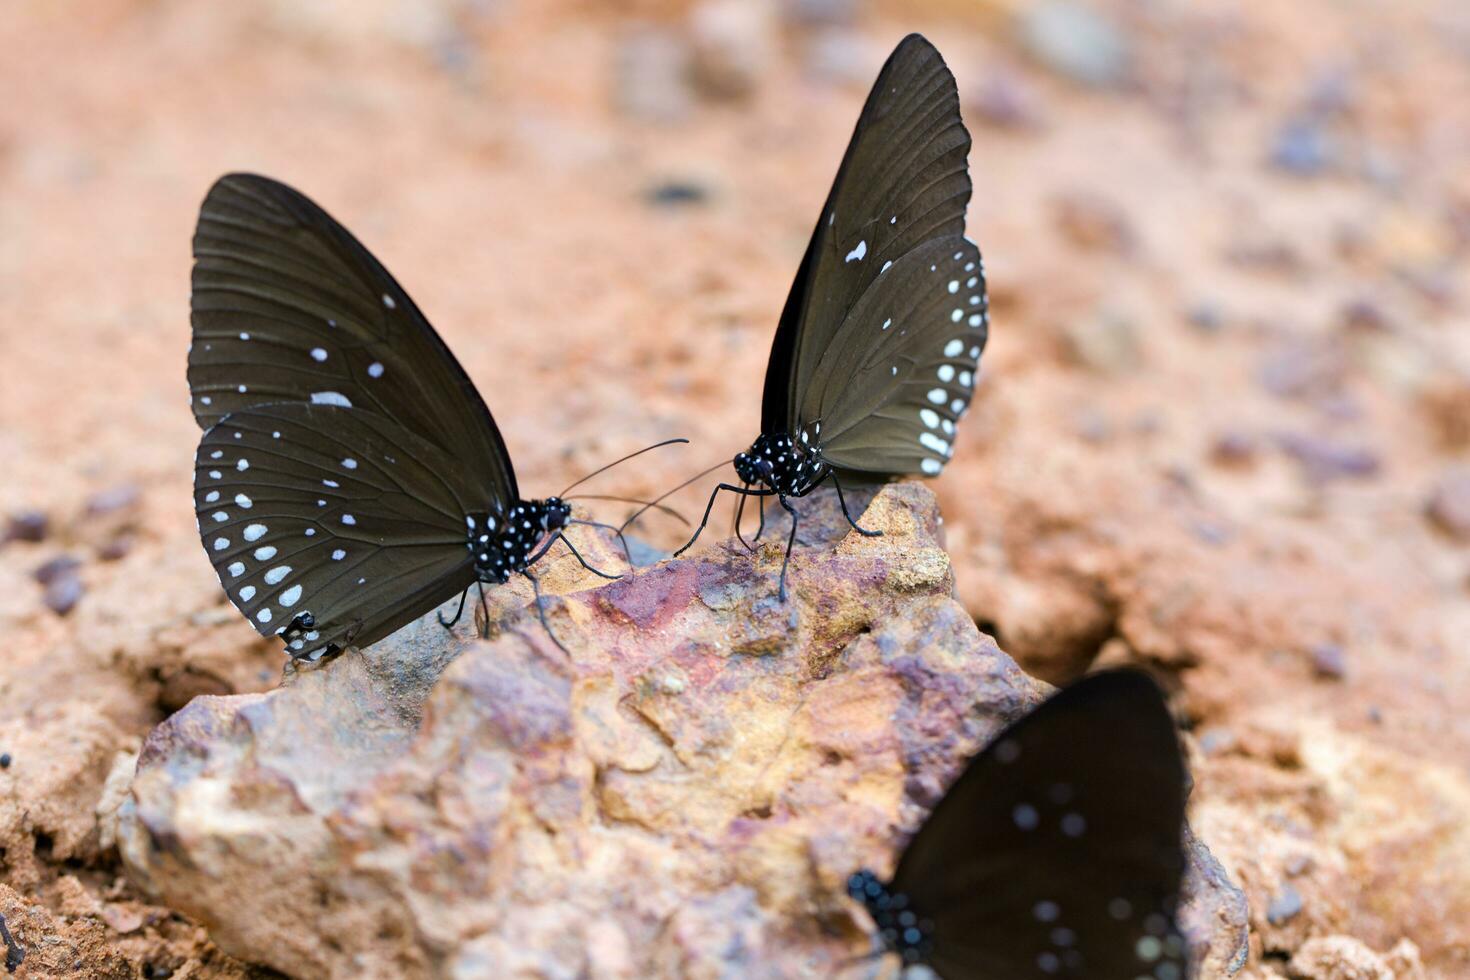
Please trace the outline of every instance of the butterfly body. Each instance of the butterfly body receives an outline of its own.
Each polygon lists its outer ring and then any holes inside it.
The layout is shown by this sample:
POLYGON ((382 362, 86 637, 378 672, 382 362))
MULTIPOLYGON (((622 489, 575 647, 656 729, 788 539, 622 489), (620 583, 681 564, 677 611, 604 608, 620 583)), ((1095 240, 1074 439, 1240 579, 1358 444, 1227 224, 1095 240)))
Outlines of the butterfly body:
POLYGON ((810 447, 810 436, 804 432, 801 439, 795 439, 789 434, 762 435, 757 438, 748 451, 736 455, 733 461, 734 469, 743 483, 763 488, 780 497, 801 497, 806 495, 830 475, 830 469, 817 447, 810 447))
POLYGON ((466 515, 467 546, 473 557, 475 574, 478 581, 488 584, 506 584, 514 574, 524 572, 533 563, 538 548, 566 527, 571 517, 571 507, 560 498, 553 497, 543 500, 521 500, 507 510, 496 514, 481 512, 466 515))

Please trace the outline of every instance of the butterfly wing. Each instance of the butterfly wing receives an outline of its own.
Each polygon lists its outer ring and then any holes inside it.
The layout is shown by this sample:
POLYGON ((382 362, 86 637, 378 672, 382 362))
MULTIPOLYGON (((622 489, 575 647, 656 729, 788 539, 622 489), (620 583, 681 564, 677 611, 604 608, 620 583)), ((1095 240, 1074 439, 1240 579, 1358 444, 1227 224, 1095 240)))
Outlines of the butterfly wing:
POLYGON ((463 464, 397 423, 364 409, 305 403, 282 403, 235 411, 205 432, 196 455, 195 498, 202 542, 230 600, 263 636, 279 634, 300 614, 310 613, 315 623, 304 636, 286 638, 298 656, 329 646, 369 645, 470 586, 475 580, 464 515, 488 509, 469 489, 463 464))
POLYGON ((257 175, 229 174, 215 183, 202 204, 194 241, 191 307, 193 334, 188 373, 195 419, 206 430, 231 412, 265 403, 297 402, 365 408, 400 425, 470 464, 505 502, 519 498, 513 471, 494 421, 470 379, 406 292, 359 241, 311 200, 282 183, 257 175))
POLYGON ((1173 724, 1158 688, 1141 672, 1115 671, 1093 675, 1058 693, 1001 735, 975 759, 935 809, 903 855, 891 887, 910 896, 914 907, 933 920, 931 964, 946 980, 1066 976, 1105 980, 1143 975, 1183 980, 1186 949, 1173 919, 1182 870, 1185 773, 1173 724))
POLYGON ((988 331, 988 314, 981 261, 976 245, 958 236, 928 241, 902 257, 870 287, 852 310, 819 362, 799 406, 796 431, 810 431, 820 422, 819 441, 825 460, 840 468, 869 472, 938 474, 952 455, 956 424, 968 409, 988 331))
POLYGON ((896 267, 904 256, 931 240, 962 237, 971 188, 967 160, 971 139, 961 120, 956 81, 936 49, 920 35, 911 34, 900 43, 881 70, 861 114, 783 310, 767 368, 762 415, 762 432, 796 432, 802 395, 853 306, 877 280, 888 262, 896 267))

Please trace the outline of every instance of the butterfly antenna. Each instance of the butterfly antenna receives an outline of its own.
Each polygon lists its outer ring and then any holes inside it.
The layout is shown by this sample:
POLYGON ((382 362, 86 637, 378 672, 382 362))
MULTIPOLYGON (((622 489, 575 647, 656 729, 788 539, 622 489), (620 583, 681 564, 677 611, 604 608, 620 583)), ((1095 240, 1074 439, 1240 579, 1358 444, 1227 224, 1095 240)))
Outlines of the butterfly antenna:
POLYGON ((679 444, 686 444, 690 441, 686 438, 679 437, 662 441, 646 447, 604 465, 575 481, 563 490, 558 496, 564 498, 569 490, 612 468, 647 452, 670 445, 679 444))
POLYGON ((613 501, 647 506, 666 514, 678 520, 686 526, 690 524, 689 520, 674 508, 651 501, 634 498, 612 495, 586 494, 576 494, 562 499, 585 499, 613 501))
POLYGON ((650 509, 659 505, 664 500, 708 475, 721 467, 730 464, 727 458, 722 460, 658 496, 652 501, 642 507, 626 520, 619 528, 624 530, 650 509))

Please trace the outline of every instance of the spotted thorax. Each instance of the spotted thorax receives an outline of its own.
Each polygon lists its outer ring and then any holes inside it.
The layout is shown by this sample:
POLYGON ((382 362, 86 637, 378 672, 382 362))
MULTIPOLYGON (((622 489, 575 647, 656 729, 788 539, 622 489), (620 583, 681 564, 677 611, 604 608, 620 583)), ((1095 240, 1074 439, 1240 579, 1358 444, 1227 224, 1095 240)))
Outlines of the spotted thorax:
POLYGON ((505 584, 514 573, 525 570, 531 563, 538 546, 567 526, 571 515, 571 506, 560 498, 552 496, 543 500, 522 500, 503 514, 478 513, 466 516, 468 547, 474 558, 474 569, 479 582, 505 584))

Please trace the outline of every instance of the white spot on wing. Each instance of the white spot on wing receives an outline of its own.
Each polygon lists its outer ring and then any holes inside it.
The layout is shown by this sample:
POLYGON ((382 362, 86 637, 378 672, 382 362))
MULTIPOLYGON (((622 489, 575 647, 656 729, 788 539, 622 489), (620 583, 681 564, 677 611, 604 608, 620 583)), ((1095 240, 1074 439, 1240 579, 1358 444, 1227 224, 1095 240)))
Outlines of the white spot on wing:
POLYGON ((210 491, 205 498, 205 502, 212 503, 218 500, 220 496, 219 491, 210 491))
POLYGON ((236 504, 243 509, 249 509, 253 506, 253 502, 244 492, 236 495, 234 499, 236 504))
POLYGON ((254 597, 257 591, 255 587, 247 585, 240 590, 239 596, 242 601, 248 602, 254 597))
POLYGON ((366 369, 369 376, 376 379, 382 376, 384 372, 384 368, 382 364, 378 362, 374 362, 366 369))
POLYGON ((213 542, 213 548, 217 551, 221 551, 228 547, 230 543, 228 538, 222 537, 217 537, 213 542))
POLYGON ((319 363, 327 361, 328 354, 325 349, 318 347, 311 349, 310 356, 319 363))
POLYGON ((942 364, 937 370, 937 377, 943 382, 947 383, 953 380, 955 374, 955 370, 953 366, 949 364, 942 364))
POLYGON ((921 444, 937 453, 945 454, 949 448, 947 441, 929 432, 922 432, 919 436, 919 440, 921 444))
POLYGON ((247 526, 243 533, 244 539, 248 542, 254 542, 267 533, 267 526, 263 524, 254 523, 247 526))
POLYGON ((274 567, 267 571, 264 576, 264 581, 270 585, 275 585, 282 581, 291 571, 291 566, 282 565, 274 567))
POLYGON ((340 561, 344 559, 346 555, 346 550, 338 548, 334 550, 331 555, 332 560, 336 561, 340 561))
POLYGON ((257 621, 263 624, 269 623, 272 619, 272 611, 267 607, 259 610, 256 615, 257 621))
POLYGON ((332 405, 342 407, 352 407, 352 403, 346 396, 334 391, 324 391, 322 392, 313 392, 310 397, 311 403, 315 404, 332 405))
POLYGON ((350 514, 344 514, 341 519, 341 522, 346 525, 355 525, 356 521, 354 516, 350 514))
POLYGON ((951 358, 956 357, 964 350, 964 343, 959 339, 952 339, 945 347, 943 351, 944 356, 951 358))
POLYGON ((300 598, 302 593, 302 586, 298 584, 291 587, 283 592, 279 597, 279 603, 284 607, 288 608, 295 605, 300 598))
POLYGON ((941 420, 939 415, 934 411, 926 407, 921 409, 919 413, 922 420, 927 427, 931 429, 938 427, 941 420))
POLYGON ((934 404, 943 404, 948 398, 948 394, 944 388, 933 388, 928 394, 928 400, 934 404))
POLYGON ((845 262, 860 261, 864 258, 867 252, 867 244, 865 239, 860 241, 856 247, 846 255, 845 262))
POLYGON ((396 302, 390 295, 386 293, 382 295, 382 301, 385 308, 391 310, 396 308, 396 302))
POLYGON ((278 550, 273 546, 266 545, 256 549, 253 554, 256 561, 266 561, 274 557, 278 550))
POLYGON ((345 468, 350 470, 352 469, 356 469, 358 465, 357 461, 353 458, 345 458, 341 461, 341 465, 345 468))
POLYGON ((241 472, 248 470, 250 465, 248 459, 242 458, 237 461, 237 470, 241 472))
POLYGON ((242 562, 237 561, 231 563, 227 569, 232 577, 238 577, 244 573, 245 567, 242 562))
POLYGON ((921 461, 921 469, 923 473, 930 475, 936 475, 941 472, 943 464, 938 460, 931 458, 926 458, 921 461))

